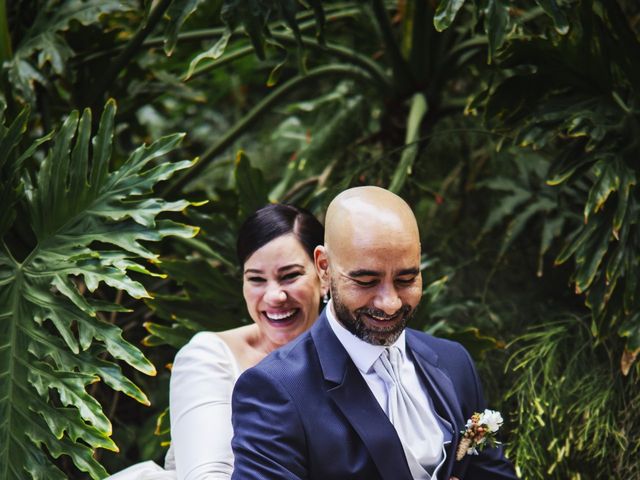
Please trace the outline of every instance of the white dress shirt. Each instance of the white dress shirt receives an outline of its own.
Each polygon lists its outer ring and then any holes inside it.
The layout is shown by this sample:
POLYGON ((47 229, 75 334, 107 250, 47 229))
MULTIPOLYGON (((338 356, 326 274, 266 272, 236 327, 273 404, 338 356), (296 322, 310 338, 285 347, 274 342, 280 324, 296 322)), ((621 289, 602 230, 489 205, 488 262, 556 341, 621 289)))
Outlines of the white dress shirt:
MULTIPOLYGON (((400 373, 405 388, 409 389, 422 400, 426 409, 431 409, 435 416, 439 418, 432 409, 428 394, 418 375, 414 364, 407 355, 406 348, 406 335, 404 330, 395 342, 390 346, 373 345, 362 340, 351 333, 336 319, 331 300, 325 310, 330 327, 351 358, 379 404, 385 413, 388 398, 387 389, 383 381, 374 370, 373 365, 386 348, 394 346, 400 350, 402 358, 400 373)), ((443 445, 442 449, 443 453, 440 461, 433 472, 432 478, 436 478, 438 471, 444 463, 446 453, 443 445)), ((434 439, 442 439, 441 432, 434 432, 434 439)))

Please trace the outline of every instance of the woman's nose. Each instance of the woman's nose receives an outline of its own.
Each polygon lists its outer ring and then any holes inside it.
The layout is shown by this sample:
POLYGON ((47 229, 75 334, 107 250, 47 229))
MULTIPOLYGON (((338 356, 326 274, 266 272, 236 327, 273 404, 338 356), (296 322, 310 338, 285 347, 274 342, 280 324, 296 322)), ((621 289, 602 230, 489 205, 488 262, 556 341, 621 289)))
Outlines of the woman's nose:
POLYGON ((287 298, 286 291, 279 285, 276 284, 272 285, 268 285, 265 294, 265 302, 275 304, 284 302, 287 298))

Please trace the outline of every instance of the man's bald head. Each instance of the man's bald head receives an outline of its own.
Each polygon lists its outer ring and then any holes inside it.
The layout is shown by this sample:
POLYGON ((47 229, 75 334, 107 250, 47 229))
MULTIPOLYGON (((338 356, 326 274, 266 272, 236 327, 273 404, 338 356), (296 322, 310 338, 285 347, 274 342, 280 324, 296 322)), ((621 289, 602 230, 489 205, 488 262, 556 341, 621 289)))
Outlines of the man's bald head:
POLYGON ((330 204, 325 219, 325 245, 316 247, 314 257, 316 268, 322 280, 330 285, 334 312, 338 320, 353 334, 366 342, 379 345, 391 345, 398 339, 420 300, 422 283, 420 272, 420 241, 416 219, 407 203, 395 194, 381 188, 368 186, 353 188, 339 194, 330 204))
POLYGON ((415 216, 407 203, 397 195, 383 188, 372 186, 363 186, 346 190, 335 197, 329 205, 325 219, 325 246, 329 249, 339 249, 347 243, 352 245, 357 238, 377 232, 377 238, 385 234, 391 234, 396 240, 400 237, 419 243, 419 234, 415 216))

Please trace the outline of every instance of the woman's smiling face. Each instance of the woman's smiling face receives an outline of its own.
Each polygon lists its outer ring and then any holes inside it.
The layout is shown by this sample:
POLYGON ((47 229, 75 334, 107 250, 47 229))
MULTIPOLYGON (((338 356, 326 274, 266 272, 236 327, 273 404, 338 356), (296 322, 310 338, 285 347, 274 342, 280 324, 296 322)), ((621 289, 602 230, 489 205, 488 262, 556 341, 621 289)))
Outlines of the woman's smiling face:
POLYGON ((318 315, 321 292, 320 282, 311 259, 294 234, 286 234, 276 238, 255 251, 244 263, 243 282, 243 294, 250 316, 258 326, 270 346, 274 349, 287 343, 308 329, 313 323, 318 315))

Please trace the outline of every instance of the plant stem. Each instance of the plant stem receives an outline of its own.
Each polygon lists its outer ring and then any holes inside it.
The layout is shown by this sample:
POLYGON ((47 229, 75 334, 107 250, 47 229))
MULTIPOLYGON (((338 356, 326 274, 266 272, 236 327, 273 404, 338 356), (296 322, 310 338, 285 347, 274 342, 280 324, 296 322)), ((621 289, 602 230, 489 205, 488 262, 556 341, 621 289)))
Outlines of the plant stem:
MULTIPOLYGON (((248 56, 254 51, 252 46, 250 45, 245 47, 237 49, 230 53, 227 53, 222 57, 212 62, 195 69, 191 76, 188 78, 183 78, 182 80, 185 84, 191 81, 195 78, 203 75, 206 73, 221 67, 238 59, 248 56)), ((144 96, 139 96, 134 102, 130 102, 125 109, 120 110, 119 116, 122 118, 126 118, 133 112, 137 111, 141 106, 150 104, 166 93, 164 92, 157 92, 144 96)))
POLYGON ((113 62, 104 74, 99 77, 96 84, 93 95, 91 97, 93 106, 101 106, 104 100, 104 97, 112 82, 116 79, 119 74, 131 61, 144 41, 154 29, 173 0, 160 0, 150 13, 143 25, 131 39, 120 54, 113 62))
MULTIPOLYGON (((222 36, 226 30, 224 27, 216 27, 218 28, 202 29, 178 33, 178 43, 193 41, 205 40, 222 36)), ((81 55, 75 57, 75 60, 81 62, 90 62, 105 56, 114 54, 123 50, 126 46, 126 44, 122 44, 110 48, 89 53, 83 56, 81 55)), ((157 47, 163 45, 165 41, 165 37, 154 37, 145 39, 141 44, 145 47, 157 47)))
POLYGON ((238 49, 227 54, 226 52, 222 57, 212 62, 201 67, 196 68, 190 77, 181 79, 186 83, 203 74, 221 67, 238 59, 250 55, 254 51, 253 46, 249 45, 238 49))
POLYGON ((631 83, 637 86, 640 85, 640 76, 637 69, 637 59, 640 52, 640 44, 633 30, 630 26, 630 21, 621 9, 619 4, 616 1, 602 2, 604 7, 606 16, 610 22, 615 32, 620 36, 621 40, 620 44, 625 46, 616 52, 617 60, 622 64, 625 74, 631 79, 631 83))
POLYGON ((414 79, 408 64, 403 57, 397 41, 395 37, 384 0, 372 0, 371 4, 373 15, 379 28, 385 44, 385 49, 391 63, 395 86, 399 94, 404 97, 414 91, 414 79))
MULTIPOLYGON (((13 56, 10 33, 8 23, 6 3, 5 0, 0 0, 0 65, 11 60, 13 56)), ((6 69, 0 73, 0 91, 5 93, 6 110, 4 113, 4 118, 12 118, 19 114, 19 108, 16 104, 16 100, 11 93, 13 87, 8 77, 8 72, 6 69)))
MULTIPOLYGON (((379 65, 367 57, 361 55, 350 49, 333 44, 320 45, 315 40, 310 37, 302 37, 303 45, 307 48, 332 55, 336 57, 358 66, 369 72, 373 79, 376 80, 380 87, 389 90, 393 88, 392 81, 379 65)), ((210 63, 197 68, 189 78, 182 79, 186 84, 195 78, 253 53, 253 46, 249 45, 225 54, 220 58, 210 63)), ((272 36, 282 42, 287 43, 296 44, 297 41, 292 34, 279 33, 273 32, 272 36)), ((129 110, 121 111, 121 115, 126 116, 129 110)), ((143 98, 142 102, 149 103, 143 98)), ((135 105, 134 109, 139 108, 135 105)))
POLYGON ((370 83, 375 83, 369 73, 360 68, 349 65, 334 65, 321 67, 311 70, 304 75, 299 75, 290 79, 275 90, 261 101, 239 121, 215 144, 203 153, 198 163, 169 185, 162 192, 162 196, 166 197, 180 190, 205 170, 214 158, 221 153, 250 128, 263 115, 268 112, 271 107, 281 101, 285 96, 306 84, 314 82, 318 79, 331 76, 350 77, 370 83))
POLYGON ((0 0, 0 64, 11 59, 13 55, 12 52, 11 40, 9 32, 6 4, 5 0, 0 0))
MULTIPOLYGON (((313 38, 302 36, 302 44, 307 48, 332 55, 343 60, 356 65, 369 72, 373 78, 386 88, 392 88, 392 84, 390 79, 380 66, 370 59, 350 49, 338 45, 332 44, 320 45, 313 38)), ((196 70, 188 79, 183 80, 187 82, 198 76, 232 62, 253 52, 253 46, 247 46, 236 50, 225 55, 219 59, 196 70)), ((292 34, 273 32, 272 36, 282 42, 289 44, 295 44, 298 42, 292 34)))
MULTIPOLYGON (((370 73, 384 88, 392 88, 393 86, 389 77, 379 65, 367 57, 359 54, 354 50, 337 45, 328 43, 324 46, 320 45, 315 40, 308 37, 302 37, 302 42, 305 47, 311 50, 315 50, 333 55, 342 60, 358 66, 370 73)), ((296 39, 292 34, 278 33, 273 32, 271 36, 285 43, 296 44, 296 39)))
MULTIPOLYGON (((410 36, 409 64, 417 84, 421 87, 427 86, 430 77, 433 58, 433 51, 429 48, 432 44, 433 40, 433 10, 428 7, 427 2, 419 0, 411 0, 406 4, 410 9, 411 18, 405 19, 405 28, 404 36, 410 36)), ((407 12, 409 15, 409 8, 407 12)))
MULTIPOLYGON (((214 28, 194 30, 186 32, 182 32, 178 34, 178 43, 205 40, 222 36, 226 31, 226 27, 216 27, 214 28)), ((87 62, 92 61, 107 55, 111 55, 124 49, 124 44, 106 50, 102 50, 82 56, 75 57, 76 61, 87 62)), ((328 21, 334 22, 343 18, 348 18, 360 13, 360 9, 350 8, 351 9, 333 12, 333 10, 327 9, 328 21)), ((144 40, 142 45, 146 47, 155 47, 163 45, 165 41, 165 37, 152 37, 144 40)), ((315 21, 304 21, 298 25, 301 32, 311 29, 315 26, 315 21)), ((273 22, 268 26, 272 29, 279 27, 282 22, 273 22)), ((298 15, 298 20, 304 20, 313 14, 310 13, 306 15, 298 15)))

